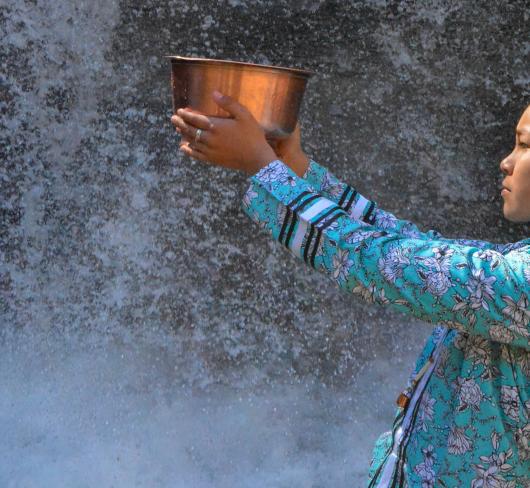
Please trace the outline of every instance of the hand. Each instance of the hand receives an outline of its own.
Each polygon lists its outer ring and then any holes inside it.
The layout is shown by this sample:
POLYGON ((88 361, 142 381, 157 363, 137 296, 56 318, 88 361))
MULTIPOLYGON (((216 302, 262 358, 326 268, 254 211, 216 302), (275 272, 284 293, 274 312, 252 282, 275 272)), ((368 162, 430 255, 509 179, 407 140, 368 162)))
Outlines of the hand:
POLYGON ((182 135, 183 139, 180 145, 180 150, 191 157, 198 160, 211 163, 231 169, 241 170, 248 174, 252 175, 277 158, 274 151, 265 138, 265 133, 248 109, 230 97, 226 96, 218 99, 213 95, 214 101, 232 116, 232 118, 212 117, 190 109, 180 109, 171 117, 171 121, 182 135), (198 128, 202 129, 199 143, 195 143, 195 136, 198 128))
POLYGON ((301 145, 301 130, 300 123, 297 122, 295 129, 289 137, 282 139, 267 140, 274 150, 278 158, 288 165, 298 176, 302 177, 306 172, 310 159, 303 151, 301 145))

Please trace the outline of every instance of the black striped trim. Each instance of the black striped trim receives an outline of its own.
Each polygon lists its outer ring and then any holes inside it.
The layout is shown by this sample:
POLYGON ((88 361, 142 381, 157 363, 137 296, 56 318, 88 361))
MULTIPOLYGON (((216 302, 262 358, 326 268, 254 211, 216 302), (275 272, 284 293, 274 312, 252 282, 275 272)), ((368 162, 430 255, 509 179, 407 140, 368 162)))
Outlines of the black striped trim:
POLYGON ((301 193, 287 205, 288 207, 293 208, 294 205, 306 195, 310 194, 311 192, 306 190, 301 193))
POLYGON ((297 213, 303 211, 307 207, 309 203, 317 199, 321 198, 321 195, 317 194, 315 194, 305 200, 301 203, 293 208, 293 211, 297 213))
POLYGON ((304 191, 299 195, 291 202, 287 208, 287 214, 283 224, 281 233, 280 234, 280 242, 282 242, 283 235, 287 228, 287 223, 292 212, 292 217, 291 224, 287 233, 284 243, 285 247, 289 247, 289 242, 291 238, 294 231, 295 225, 298 220, 298 213, 306 208, 309 204, 309 203, 322 196, 315 194, 311 196, 302 202, 299 201, 305 196, 312 193, 308 191, 304 191))
MULTIPOLYGON (((312 267, 315 268, 315 259, 318 248, 322 235, 322 231, 330 225, 341 216, 344 215, 344 209, 337 208, 332 210, 338 212, 330 218, 325 222, 319 225, 316 221, 315 225, 317 225, 318 231, 317 237, 314 245, 312 254, 310 262, 312 267)), ((329 212, 325 215, 328 215, 332 212, 329 212)))
MULTIPOLYGON (((344 210, 340 208, 337 208, 333 210, 337 212, 337 213, 327 220, 327 221, 319 223, 320 222, 315 222, 320 229, 323 229, 327 227, 332 223, 339 217, 345 215, 347 215, 344 210)), ((319 221, 321 220, 320 218, 319 221)))
POLYGON ((373 212, 369 219, 365 222, 371 225, 375 225, 376 219, 376 212, 373 212))
POLYGON ((311 228, 310 233, 307 239, 304 250, 304 260, 307 264, 308 261, 307 260, 308 253, 311 243, 312 238, 314 233, 315 228, 313 224, 311 224, 311 228))
POLYGON ((369 208, 362 220, 367 223, 371 223, 370 221, 370 217, 375 207, 375 202, 373 201, 371 201, 369 208))
POLYGON ((311 229, 305 245, 304 252, 304 261, 308 264, 308 257, 309 251, 315 230, 315 225, 318 229, 318 237, 311 256, 311 260, 314 268, 314 261, 320 238, 321 234, 321 230, 329 225, 341 215, 344 215, 344 210, 341 208, 335 205, 318 218, 315 222, 311 223, 311 229), (328 216, 335 212, 337 213, 330 218, 329 217, 328 221, 322 224, 328 216))
POLYGON ((346 185, 346 187, 338 203, 339 206, 343 206, 342 205, 347 195, 351 189, 352 188, 348 185, 346 185))
POLYGON ((287 228, 288 222, 292 212, 290 208, 288 206, 287 208, 286 215, 284 218, 283 224, 280 233, 279 238, 279 242, 282 243, 282 240, 284 235, 287 228))
POLYGON ((311 261, 310 262, 312 267, 315 268, 315 259, 319 244, 321 239, 322 233, 322 229, 318 229, 318 232, 317 236, 311 257, 311 261))
POLYGON ((286 246, 289 247, 289 243, 297 221, 297 214, 294 210, 291 225, 288 232, 285 243, 286 246))
POLYGON ((355 199, 356 194, 357 196, 357 191, 353 191, 353 192, 348 202, 344 207, 346 211, 350 211, 349 210, 355 199))
POLYGON ((279 237, 279 242, 284 244, 287 247, 289 247, 289 242, 293 233, 297 219, 297 212, 304 209, 310 202, 321 196, 319 195, 313 195, 302 202, 300 202, 304 196, 311 194, 311 191, 305 191, 301 193, 287 205, 286 211, 286 215, 284 219, 279 237), (289 221, 291 218, 291 223, 289 227, 289 221))
POLYGON ((316 220, 316 221, 312 223, 315 225, 317 225, 332 213, 337 211, 342 212, 343 212, 343 209, 339 207, 335 206, 334 206, 330 209, 316 220))

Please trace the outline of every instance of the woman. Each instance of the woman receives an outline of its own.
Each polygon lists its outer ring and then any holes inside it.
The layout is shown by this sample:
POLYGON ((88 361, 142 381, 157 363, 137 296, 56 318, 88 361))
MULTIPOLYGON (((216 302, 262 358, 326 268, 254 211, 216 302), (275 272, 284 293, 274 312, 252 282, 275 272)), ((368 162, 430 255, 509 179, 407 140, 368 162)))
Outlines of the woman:
MULTIPOLYGON (((514 243, 500 244, 475 240, 446 238, 436 231, 422 232, 412 223, 386 212, 304 154, 301 148, 299 127, 289 139, 272 148, 258 124, 246 108, 230 98, 214 92, 214 100, 233 117, 226 119, 211 117, 185 109, 171 119, 182 136, 181 151, 195 159, 243 171, 250 175, 250 185, 243 198, 244 212, 294 254, 316 270, 329 275, 341 289, 373 303, 384 304, 436 325, 421 354, 405 389, 399 398, 392 430, 381 434, 374 449, 368 483, 368 487, 530 487, 530 311, 527 304, 530 287, 530 238, 514 243)), ((530 109, 528 105, 517 124, 514 150, 499 164, 504 175, 502 195, 504 217, 514 222, 530 222, 530 109)))

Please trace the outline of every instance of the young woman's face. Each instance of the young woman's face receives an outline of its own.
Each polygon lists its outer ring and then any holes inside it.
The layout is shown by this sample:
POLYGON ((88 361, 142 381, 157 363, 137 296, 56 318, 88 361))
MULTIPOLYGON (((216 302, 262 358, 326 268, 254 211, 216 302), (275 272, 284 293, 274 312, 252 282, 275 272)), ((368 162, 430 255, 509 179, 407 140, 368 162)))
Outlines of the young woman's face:
POLYGON ((530 104, 524 112, 519 121, 516 128, 516 133, 515 146, 512 152, 501 161, 500 166, 501 171, 506 175, 502 183, 503 189, 501 194, 504 201, 503 212, 506 219, 515 222, 526 222, 530 221, 530 104))

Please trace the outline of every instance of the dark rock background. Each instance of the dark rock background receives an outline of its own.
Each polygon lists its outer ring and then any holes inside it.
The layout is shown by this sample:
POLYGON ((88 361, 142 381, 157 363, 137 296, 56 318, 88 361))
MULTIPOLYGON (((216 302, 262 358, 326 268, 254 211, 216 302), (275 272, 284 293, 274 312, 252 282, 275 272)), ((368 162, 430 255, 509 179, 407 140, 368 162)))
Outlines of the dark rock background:
MULTIPOLYGON (((172 124, 168 53, 305 68, 316 72, 309 82, 300 116, 304 150, 384 208, 427 229, 437 229, 449 236, 513 242, 528 236, 528 226, 507 222, 502 215, 500 159, 513 149, 515 123, 530 100, 530 15, 527 2, 385 1, 249 1, 85 1, 55 2, 8 0, 0 6, 1 47, 0 284, 1 340, 12 369, 3 386, 15 391, 22 373, 36 379, 56 358, 89 351, 93 357, 109 357, 109 343, 123 351, 141 350, 149 372, 144 394, 157 387, 170 399, 177 386, 189 392, 207 392, 219 385, 237 392, 254 392, 286 383, 300 386, 310 379, 321 389, 313 399, 332 424, 340 411, 365 419, 361 430, 344 441, 354 453, 341 468, 348 473, 333 486, 349 486, 364 474, 375 437, 390 425, 397 397, 432 326, 343 294, 328 278, 309 269, 255 227, 242 211, 240 200, 249 183, 246 175, 203 164, 180 155, 172 124), (323 396, 348 394, 342 411, 324 406, 323 396)), ((138 375, 130 370, 126 380, 106 375, 109 386, 136 385, 138 375)), ((18 393, 12 393, 4 414, 15 419, 18 393)), ((16 430, 9 449, 24 453, 16 430)), ((97 370, 91 369, 87 391, 97 383, 97 370)), ((286 486, 319 486, 316 473, 310 485, 290 481, 286 486)), ((66 378, 66 372, 47 380, 51 386, 66 378)))

